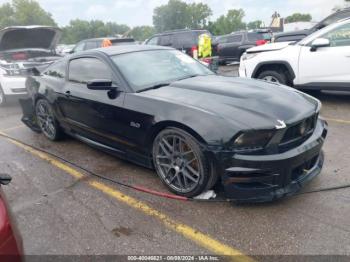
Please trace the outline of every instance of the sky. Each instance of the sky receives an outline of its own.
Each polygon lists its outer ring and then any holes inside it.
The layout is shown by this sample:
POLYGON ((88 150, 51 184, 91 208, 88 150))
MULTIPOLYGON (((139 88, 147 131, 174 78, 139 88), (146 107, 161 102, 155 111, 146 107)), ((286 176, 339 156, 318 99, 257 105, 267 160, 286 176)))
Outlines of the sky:
MULTIPOLYGON (((67 25, 71 19, 97 19, 105 21, 111 21, 131 26, 144 25, 152 25, 152 21, 153 9, 159 5, 166 4, 169 0, 38 0, 42 7, 51 13, 56 22, 61 26, 67 25)), ((312 15, 314 21, 318 21, 330 14, 335 6, 340 6, 344 5, 344 0, 183 0, 188 3, 197 2, 207 3, 213 12, 212 21, 221 15, 225 14, 229 9, 236 9, 241 8, 245 11, 246 15, 244 19, 247 22, 255 20, 263 20, 267 25, 270 23, 272 14, 276 11, 283 17, 287 16, 295 12, 308 13, 312 15)), ((10 1, 4 0, 0 0, 0 4, 10 1)))

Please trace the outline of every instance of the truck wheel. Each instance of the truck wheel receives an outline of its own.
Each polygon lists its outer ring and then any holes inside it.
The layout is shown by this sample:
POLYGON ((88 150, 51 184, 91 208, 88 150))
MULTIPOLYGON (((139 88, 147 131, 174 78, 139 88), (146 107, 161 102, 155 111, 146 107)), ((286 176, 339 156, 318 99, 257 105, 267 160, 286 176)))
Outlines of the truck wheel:
POLYGON ((268 81, 266 82, 279 83, 285 85, 287 84, 287 77, 285 73, 278 71, 272 71, 268 70, 260 73, 257 78, 263 80, 268 81))

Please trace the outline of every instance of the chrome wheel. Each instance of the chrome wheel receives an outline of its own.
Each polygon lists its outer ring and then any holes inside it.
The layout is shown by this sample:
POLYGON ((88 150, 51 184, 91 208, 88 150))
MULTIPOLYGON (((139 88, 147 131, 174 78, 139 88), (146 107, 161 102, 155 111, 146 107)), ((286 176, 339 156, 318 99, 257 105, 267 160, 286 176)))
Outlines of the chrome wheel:
POLYGON ((185 194, 191 192, 197 188, 202 181, 203 171, 204 173, 203 164, 196 149, 192 147, 190 142, 184 137, 174 132, 173 134, 168 134, 160 136, 156 141, 154 146, 153 153, 155 167, 158 173, 167 186, 174 190, 175 192, 185 194))
POLYGON ((268 82, 276 83, 280 83, 278 79, 276 77, 272 76, 266 76, 261 79, 264 80, 268 82))
POLYGON ((55 120, 51 109, 49 104, 45 100, 41 100, 37 103, 36 108, 36 114, 38 123, 41 129, 45 136, 52 140, 55 140, 57 131, 56 129, 55 120))

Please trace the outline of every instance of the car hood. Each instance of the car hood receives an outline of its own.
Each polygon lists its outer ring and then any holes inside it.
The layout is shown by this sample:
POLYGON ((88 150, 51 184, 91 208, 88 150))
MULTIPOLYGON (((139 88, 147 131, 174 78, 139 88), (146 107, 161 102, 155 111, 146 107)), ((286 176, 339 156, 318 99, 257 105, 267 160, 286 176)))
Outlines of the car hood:
POLYGON ((249 53, 254 53, 270 51, 274 51, 283 49, 289 46, 291 42, 281 42, 279 43, 272 43, 259 46, 254 47, 247 50, 246 52, 249 53))
POLYGON ((284 121, 288 125, 315 113, 319 106, 319 102, 307 95, 288 87, 268 83, 260 80, 212 75, 213 76, 202 76, 174 82, 169 86, 163 87, 155 90, 151 90, 141 93, 156 99, 167 100, 172 103, 178 103, 193 109, 205 111, 210 114, 228 120, 237 125, 248 129, 255 128, 263 129, 266 128, 273 128, 278 124, 278 120, 284 121))
POLYGON ((50 50, 54 49, 60 39, 61 35, 61 30, 55 27, 41 26, 14 26, 12 27, 8 27, 0 30, 0 52, 5 51, 15 50, 22 49, 45 49, 50 50))

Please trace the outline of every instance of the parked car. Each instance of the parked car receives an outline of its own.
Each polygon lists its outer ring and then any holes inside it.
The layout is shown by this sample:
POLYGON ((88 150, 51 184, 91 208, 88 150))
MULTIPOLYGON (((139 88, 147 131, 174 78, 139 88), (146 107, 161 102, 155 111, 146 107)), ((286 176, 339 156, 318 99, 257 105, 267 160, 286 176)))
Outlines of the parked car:
POLYGON ((331 24, 339 21, 340 20, 350 17, 350 8, 344 8, 334 13, 327 17, 323 20, 312 27, 312 28, 304 30, 300 30, 282 33, 275 33, 272 39, 272 42, 281 42, 298 41, 302 40, 302 39, 311 34, 331 24))
POLYGON ((199 36, 203 34, 207 34, 211 36, 210 32, 206 30, 196 30, 185 29, 181 30, 176 30, 164 32, 153 36, 145 42, 146 45, 158 45, 163 46, 172 47, 185 53, 193 57, 195 51, 198 51, 199 36))
POLYGON ((30 74, 33 67, 45 66, 60 58, 55 52, 55 48, 61 36, 61 32, 57 27, 37 26, 14 26, 0 30, 0 105, 3 105, 7 99, 21 97, 26 95, 25 80, 28 74, 30 74))
POLYGON ((258 47, 247 50, 246 54, 242 56, 239 72, 240 77, 248 77, 262 79, 278 83, 286 84, 295 88, 321 90, 321 89, 338 90, 350 90, 350 18, 342 21, 335 23, 312 34, 296 44, 286 43, 276 43, 258 47))
POLYGON ((240 58, 245 51, 250 48, 256 46, 262 45, 271 42, 272 33, 267 30, 257 30, 255 31, 243 31, 237 32, 230 34, 216 37, 214 41, 213 40, 214 55, 219 56, 220 63, 225 64, 231 62, 240 61, 240 58))
POLYGON ((110 40, 113 46, 128 45, 133 45, 137 44, 133 38, 121 38, 109 37, 105 37, 103 38, 99 38, 87 39, 83 40, 76 44, 76 45, 72 50, 70 53, 74 53, 82 51, 84 51, 92 49, 101 48, 104 40, 110 40))
POLYGON ((108 152, 149 168, 155 168, 162 182, 173 192, 182 196, 193 197, 213 187, 219 179, 225 189, 226 196, 241 201, 267 201, 295 193, 308 181, 320 173, 323 163, 322 146, 327 133, 326 123, 318 117, 321 105, 319 101, 307 95, 287 87, 278 88, 275 84, 255 80, 218 76, 196 60, 177 50, 165 47, 141 45, 97 49, 67 57, 53 64, 41 75, 29 77, 27 85, 32 95, 31 99, 21 100, 23 111, 23 122, 35 130, 39 128, 48 139, 56 141, 65 133, 108 152))
POLYGON ((22 239, 20 234, 17 228, 16 223, 11 214, 9 206, 4 193, 1 187, 10 183, 11 177, 5 174, 0 174, 0 253, 1 261, 6 262, 18 262, 22 261, 23 253, 23 248, 22 239))

